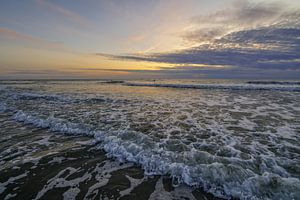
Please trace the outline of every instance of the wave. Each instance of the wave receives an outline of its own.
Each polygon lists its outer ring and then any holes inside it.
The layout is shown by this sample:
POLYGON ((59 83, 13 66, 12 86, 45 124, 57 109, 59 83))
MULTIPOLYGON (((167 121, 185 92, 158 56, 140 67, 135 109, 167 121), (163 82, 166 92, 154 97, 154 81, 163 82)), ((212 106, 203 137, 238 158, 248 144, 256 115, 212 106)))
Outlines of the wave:
POLYGON ((37 127, 42 128, 48 128, 52 131, 56 132, 60 132, 68 134, 77 135, 88 135, 88 130, 84 129, 81 125, 75 123, 67 122, 64 120, 50 116, 44 119, 28 114, 20 110, 12 117, 16 120, 20 122, 24 122, 26 124, 31 124, 37 127))
MULTIPOLYGON (((262 155, 250 152, 250 159, 233 155, 238 152, 238 148, 230 148, 227 144, 215 145, 214 140, 221 140, 226 143, 226 137, 220 138, 228 130, 221 128, 216 137, 212 136, 210 140, 200 140, 192 143, 186 151, 170 150, 178 143, 167 145, 175 140, 183 143, 186 135, 181 135, 180 139, 161 139, 151 134, 156 134, 155 128, 149 135, 138 129, 130 128, 132 118, 126 118, 128 113, 137 112, 143 116, 142 121, 147 119, 146 113, 135 109, 152 102, 141 99, 134 99, 116 96, 102 95, 94 95, 83 93, 52 93, 45 91, 39 91, 8 88, 0 92, 0 112, 9 112, 9 116, 13 114, 13 119, 26 124, 30 124, 36 127, 48 129, 55 132, 72 135, 83 135, 93 137, 97 148, 104 149, 109 157, 114 157, 122 161, 127 161, 139 164, 148 175, 170 175, 174 186, 184 183, 191 186, 200 187, 216 196, 226 198, 255 199, 296 199, 300 194, 300 183, 298 174, 289 174, 288 167, 294 167, 298 161, 289 159, 283 160, 278 158, 284 155, 282 153, 277 157, 267 150, 270 154, 263 153, 262 155), (211 153, 204 148, 197 148, 197 145, 209 145, 217 146, 219 154, 211 153), (53 111, 57 116, 48 113, 57 104, 63 104, 65 109, 53 111), (281 167, 278 162, 287 162, 287 166, 281 167), (79 102, 83 105, 65 105, 79 102), (94 112, 98 113, 90 116, 84 114, 94 112), (95 106, 93 105, 105 103, 105 106, 95 106), (108 121, 115 118, 111 126, 108 121), (40 109, 34 106, 41 103, 40 109), (129 109, 120 113, 122 108, 129 109), (115 112, 110 108, 118 108, 115 112), (101 118, 101 114, 108 115, 101 118), (222 153, 229 155, 222 157, 222 153), (260 169, 255 172, 254 168, 260 169), (118 119, 124 117, 123 121, 118 119), (102 107, 106 108, 101 111, 102 107), (85 108, 80 110, 77 108, 85 108)), ((199 84, 194 86, 206 89, 222 89, 235 88, 237 84, 199 84)), ((246 101, 251 104, 252 95, 247 96, 243 95, 236 98, 234 102, 246 101)), ((295 86, 276 86, 272 84, 268 86, 253 84, 254 87, 291 88, 295 86)), ((189 85, 167 84, 169 87, 189 88, 189 85)), ((145 111, 154 110, 160 110, 162 106, 154 107, 149 106, 145 111)), ((280 131, 287 138, 290 129, 280 131)), ((175 106, 184 106, 193 101, 189 101, 185 104, 175 103, 175 106)), ((218 105, 205 100, 205 105, 218 105)), ((240 142, 233 134, 231 141, 240 142)), ((254 151, 262 150, 250 144, 254 151)), ((244 127, 250 123, 245 122, 238 125, 244 127)), ((251 137, 253 145, 257 142, 256 138, 251 137)), ((252 84, 238 84, 243 88, 252 84)), ((255 111, 260 112, 247 106, 249 112, 255 111)), ((297 140, 295 134, 291 134, 293 140, 297 140)), ((293 99, 297 98, 298 94, 294 92, 293 99)), ((296 104, 285 105, 297 108, 296 104)), ((161 128, 157 130, 162 132, 168 129, 161 128)), ((172 125, 169 120, 167 123, 176 128, 176 124, 172 125)), ((274 103, 273 108, 281 108, 274 103)), ((177 120, 174 114, 174 123, 182 119, 177 120)), ((281 148, 280 141, 276 148, 281 148)), ((212 130, 214 126, 206 127, 212 130)), ((218 122, 212 119, 213 124, 218 122)), ((295 90, 282 90, 286 92, 295 90)), ((225 109, 224 113, 231 111, 225 109)), ((290 116, 284 112, 285 117, 290 116)), ((179 112, 181 108, 173 112, 179 112)), ((287 150, 287 154, 293 151, 287 150)), ((123 83, 127 84, 137 84, 135 83, 123 83)), ((245 109, 236 108, 241 111, 245 109)), ((167 85, 165 84, 154 84, 158 85, 167 85)), ((218 103, 223 104, 223 100, 218 103)))
POLYGON ((276 85, 300 85, 300 82, 294 81, 249 81, 246 83, 251 84, 260 84, 265 85, 269 84, 276 85))
POLYGON ((12 93, 13 98, 16 100, 39 100, 41 99, 49 101, 66 101, 68 102, 73 101, 72 99, 65 96, 52 94, 53 95, 44 94, 40 94, 27 92, 23 92, 21 93, 12 93))
POLYGON ((98 83, 103 84, 120 84, 125 83, 125 81, 119 80, 110 80, 106 81, 101 81, 98 83))
MULTIPOLYGON (((121 161, 127 161, 136 163, 141 165, 147 175, 170 175, 174 186, 184 183, 191 186, 201 187, 206 191, 212 193, 218 197, 229 198, 234 197, 244 199, 263 199, 267 197, 277 199, 291 199, 299 197, 300 182, 298 178, 294 178, 282 177, 276 174, 265 172, 262 174, 256 174, 250 170, 245 169, 241 166, 221 163, 216 161, 210 164, 204 164, 192 165, 186 164, 177 159, 177 153, 169 151, 160 147, 159 143, 154 141, 146 135, 136 132, 129 132, 125 130, 117 132, 106 132, 94 129, 83 124, 77 124, 55 117, 51 115, 47 117, 42 118, 34 114, 29 114, 19 109, 14 115, 13 118, 18 121, 27 124, 31 124, 37 127, 50 129, 52 131, 74 135, 84 135, 93 137, 97 143, 97 147, 105 150, 108 156, 114 157, 121 161)), ((186 159, 202 159, 205 152, 194 150, 185 155, 186 159)))
POLYGON ((0 85, 18 85, 22 84, 23 85, 29 85, 34 84, 39 82, 36 81, 0 81, 0 85))
POLYGON ((112 99, 101 97, 103 96, 95 97, 76 97, 71 95, 51 94, 36 93, 26 92, 17 92, 19 91, 9 89, 8 91, 6 88, 7 94, 7 98, 10 98, 14 100, 26 100, 24 101, 30 100, 35 101, 43 100, 48 102, 52 102, 69 103, 67 104, 76 103, 93 103, 93 104, 106 102, 109 101, 113 101, 112 99))
POLYGON ((77 104, 81 103, 90 104, 99 104, 108 103, 125 104, 129 103, 129 101, 125 99, 117 99, 101 96, 83 96, 73 95, 53 94, 42 93, 22 92, 17 92, 19 91, 8 89, 10 90, 5 90, 7 91, 6 96, 7 99, 11 99, 15 101, 21 100, 28 101, 44 101, 48 103, 51 102, 55 103, 68 104, 77 104))
POLYGON ((288 85, 264 84, 166 84, 146 83, 131 83, 129 82, 124 85, 131 86, 135 86, 154 87, 158 87, 177 88, 198 89, 211 89, 232 90, 257 90, 276 91, 289 91, 300 92, 300 87, 296 85, 288 85))

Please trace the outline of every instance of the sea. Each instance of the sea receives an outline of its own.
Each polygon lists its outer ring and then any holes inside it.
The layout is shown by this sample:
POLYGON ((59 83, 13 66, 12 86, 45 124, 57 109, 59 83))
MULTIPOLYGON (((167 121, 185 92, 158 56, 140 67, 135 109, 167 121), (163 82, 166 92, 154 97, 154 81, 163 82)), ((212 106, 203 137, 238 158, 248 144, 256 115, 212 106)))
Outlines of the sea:
POLYGON ((285 200, 300 199, 300 81, 216 80, 209 79, 193 80, 165 80, 145 79, 143 80, 25 80, 21 81, 9 80, 0 81, 0 199, 181 199, 280 199, 285 200))

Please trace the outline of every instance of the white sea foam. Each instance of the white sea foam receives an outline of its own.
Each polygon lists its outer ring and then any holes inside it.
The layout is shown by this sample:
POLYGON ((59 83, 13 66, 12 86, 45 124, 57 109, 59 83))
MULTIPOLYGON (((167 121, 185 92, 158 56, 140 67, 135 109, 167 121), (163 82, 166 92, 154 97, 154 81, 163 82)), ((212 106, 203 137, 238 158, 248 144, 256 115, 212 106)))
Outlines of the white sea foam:
MULTIPOLYGON (((182 161, 176 162, 176 156, 173 152, 167 151, 158 147, 160 145, 153 145, 157 147, 153 149, 147 149, 143 147, 144 141, 151 139, 146 136, 138 135, 130 141, 122 140, 126 132, 124 132, 117 136, 112 136, 106 133, 95 131, 89 132, 87 129, 79 128, 81 126, 68 122, 62 122, 61 120, 51 117, 44 119, 37 118, 20 111, 13 117, 19 121, 32 124, 42 128, 48 128, 54 131, 71 134, 80 134, 93 135, 97 141, 101 141, 98 148, 103 148, 109 155, 117 158, 122 161, 126 160, 140 164, 145 169, 145 173, 149 175, 160 175, 169 174, 173 179, 173 184, 176 185, 183 182, 189 185, 202 187, 206 190, 220 197, 236 197, 246 199, 261 195, 264 192, 273 197, 286 199, 288 197, 296 198, 299 194, 300 182, 298 178, 284 178, 275 174, 269 173, 264 173, 261 175, 256 174, 250 170, 235 166, 230 164, 226 165, 217 161, 210 164, 202 164, 194 166, 182 163, 182 161), (287 195, 285 187, 289 189, 289 193, 287 195), (265 191, 261 191, 262 186, 265 191), (278 189, 273 190, 274 187, 278 189)), ((199 156, 205 158, 203 152, 193 150, 186 155, 185 159, 194 159, 199 156)))
MULTIPOLYGON (((151 89, 149 94, 145 93, 139 94, 134 87, 127 87, 125 92, 113 85, 114 89, 105 89, 110 84, 98 84, 104 92, 92 95, 83 93, 77 94, 71 93, 63 95, 52 92, 47 94, 19 91, 11 91, 4 95, 11 97, 14 92, 16 98, 1 98, 14 114, 13 119, 42 128, 47 128, 56 132, 78 135, 88 135, 94 137, 97 147, 105 150, 108 156, 115 157, 122 161, 128 161, 140 164, 148 175, 171 175, 174 187, 184 183, 193 186, 201 187, 217 196, 226 198, 235 197, 243 199, 295 199, 300 196, 299 173, 299 136, 297 130, 297 115, 299 93, 288 90, 264 93, 223 91, 167 90, 157 94, 151 89), (121 92, 116 95, 115 90, 121 92)), ((217 85, 215 89, 228 89, 217 85)))
POLYGON ((26 177, 29 172, 26 172, 24 173, 14 177, 10 177, 6 182, 0 182, 0 194, 4 192, 7 186, 17 180, 19 180, 26 177))
POLYGON ((66 133, 69 134, 83 135, 87 135, 88 131, 88 130, 85 129, 81 127, 83 126, 74 123, 68 122, 64 122, 64 120, 56 118, 52 116, 47 117, 46 119, 42 119, 25 113, 22 111, 18 111, 14 116, 13 118, 18 121, 34 125, 40 128, 48 128, 53 131, 66 133))
POLYGON ((3 112, 5 112, 7 109, 6 105, 4 104, 6 103, 1 103, 0 101, 0 113, 3 112))
POLYGON ((144 180, 144 178, 140 179, 136 179, 131 177, 127 175, 125 175, 126 177, 130 182, 130 187, 124 190, 120 191, 121 198, 122 197, 126 195, 130 194, 131 191, 136 187, 141 184, 144 180))

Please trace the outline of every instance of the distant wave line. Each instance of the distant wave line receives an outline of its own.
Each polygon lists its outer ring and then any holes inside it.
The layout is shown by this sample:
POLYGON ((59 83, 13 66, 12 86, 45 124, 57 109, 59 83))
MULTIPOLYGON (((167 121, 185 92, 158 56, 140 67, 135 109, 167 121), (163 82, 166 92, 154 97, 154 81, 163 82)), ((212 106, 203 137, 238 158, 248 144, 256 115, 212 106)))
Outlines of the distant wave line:
POLYGON ((270 84, 266 85, 260 84, 198 84, 196 85, 192 84, 166 84, 146 83, 125 83, 126 86, 133 86, 152 87, 156 87, 177 88, 198 89, 212 89, 233 90, 260 90, 275 91, 273 90, 280 91, 287 91, 300 92, 300 87, 297 85, 280 85, 270 84))

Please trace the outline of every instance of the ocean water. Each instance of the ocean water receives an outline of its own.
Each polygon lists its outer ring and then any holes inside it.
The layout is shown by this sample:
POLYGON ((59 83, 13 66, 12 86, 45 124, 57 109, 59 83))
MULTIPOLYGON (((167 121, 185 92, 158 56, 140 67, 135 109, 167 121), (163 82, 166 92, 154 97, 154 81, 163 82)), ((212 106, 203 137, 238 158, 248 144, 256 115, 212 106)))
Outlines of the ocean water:
MULTIPOLYGON (((33 155, 35 150, 31 144, 54 145, 46 135, 57 135, 55 141, 64 140, 63 147, 48 149, 45 155, 60 151, 65 152, 71 146, 78 148, 78 144, 90 144, 97 159, 97 151, 105 152, 106 156, 126 165, 137 164, 147 176, 162 175, 171 177, 173 187, 199 188, 220 198, 255 199, 300 199, 300 82, 209 80, 142 80, 137 81, 1 81, 0 86, 1 139, 0 170, 4 171, 20 162, 26 162, 26 158, 37 162, 42 155, 33 155), (20 134, 32 143, 8 145, 20 134), (11 133, 13 126, 7 125, 8 121, 19 123, 17 131, 11 133), (13 158, 23 153, 23 160, 13 158), (30 136, 21 133, 26 130, 30 132, 30 136), (36 140, 36 137, 43 132, 43 137, 36 140), (13 151, 12 147, 19 149, 13 151)), ((7 185, 27 176, 25 171, 20 177, 15 176, 0 182, 0 194, 7 189, 7 185)), ((74 189, 68 191, 69 197, 80 193, 74 189)), ((140 185, 134 179, 129 178, 135 186, 140 185)), ((62 162, 56 157, 54 162, 62 162)))

